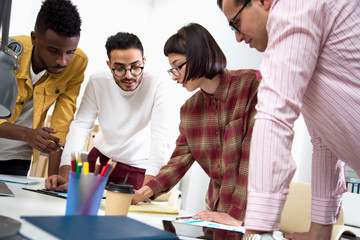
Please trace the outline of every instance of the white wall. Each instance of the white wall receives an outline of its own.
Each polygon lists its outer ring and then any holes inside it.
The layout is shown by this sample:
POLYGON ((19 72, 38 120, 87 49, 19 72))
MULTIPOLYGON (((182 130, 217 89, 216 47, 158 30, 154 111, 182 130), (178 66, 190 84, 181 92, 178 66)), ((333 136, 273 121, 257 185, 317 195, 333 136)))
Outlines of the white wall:
MULTIPOLYGON (((89 63, 79 99, 78 104, 90 73, 108 69, 105 63, 106 59, 105 42, 108 36, 112 35, 119 31, 126 31, 131 32, 139 36, 143 43, 147 60, 146 70, 158 73, 165 74, 169 64, 163 54, 163 45, 168 38, 184 25, 191 22, 197 22, 209 30, 223 50, 228 60, 228 69, 252 68, 259 69, 262 55, 255 50, 251 49, 243 43, 239 44, 235 41, 234 34, 229 28, 225 17, 218 7, 215 0, 85 0, 73 0, 73 4, 77 5, 82 19, 82 29, 79 47, 83 49, 89 58, 89 63)), ((37 13, 41 5, 41 0, 13 0, 10 27, 10 35, 30 34, 33 29, 37 13)), ((208 180, 199 167, 193 167, 194 171, 190 172, 184 185, 189 189, 188 194, 183 194, 183 204, 195 211, 200 210, 204 207, 203 202, 208 180), (194 195, 199 196, 199 205, 194 206, 194 195)), ((295 159, 300 159, 305 162, 303 158, 308 158, 308 138, 306 129, 301 123, 296 125, 298 129, 295 138, 295 159)), ((174 109, 179 109, 184 100, 191 95, 173 82, 169 91, 173 91, 173 99, 174 109)), ((172 136, 176 137, 178 133, 177 126, 180 117, 175 113, 173 123, 175 127, 172 136)), ((309 168, 305 165, 300 165, 303 170, 309 168)), ((305 181, 308 176, 300 178, 305 181)))

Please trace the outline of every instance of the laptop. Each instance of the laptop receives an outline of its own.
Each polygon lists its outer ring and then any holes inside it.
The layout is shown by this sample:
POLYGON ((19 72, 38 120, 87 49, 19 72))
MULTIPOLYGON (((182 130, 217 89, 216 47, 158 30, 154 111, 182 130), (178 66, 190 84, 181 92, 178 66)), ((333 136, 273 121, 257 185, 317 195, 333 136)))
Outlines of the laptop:
POLYGON ((9 189, 5 182, 1 182, 0 180, 0 196, 14 197, 14 196, 13 192, 9 189))

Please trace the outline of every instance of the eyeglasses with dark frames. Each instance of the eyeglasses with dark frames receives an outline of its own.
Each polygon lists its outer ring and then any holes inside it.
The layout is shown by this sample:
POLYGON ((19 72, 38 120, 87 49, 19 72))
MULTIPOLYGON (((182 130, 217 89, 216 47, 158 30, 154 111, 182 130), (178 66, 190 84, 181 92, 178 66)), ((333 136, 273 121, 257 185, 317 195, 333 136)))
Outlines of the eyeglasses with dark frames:
POLYGON ((230 19, 229 24, 230 28, 234 31, 238 33, 240 33, 240 30, 236 27, 234 23, 239 14, 240 14, 247 5, 251 0, 247 0, 243 6, 234 17, 230 19))
POLYGON ((120 77, 121 77, 125 76, 127 71, 131 71, 129 72, 134 76, 139 76, 142 72, 144 68, 144 67, 139 66, 135 66, 128 69, 121 67, 112 68, 112 70, 115 76, 120 77))
POLYGON ((170 69, 167 71, 170 75, 170 76, 175 75, 173 76, 179 77, 181 76, 180 69, 187 63, 185 60, 185 62, 176 67, 174 67, 170 69))

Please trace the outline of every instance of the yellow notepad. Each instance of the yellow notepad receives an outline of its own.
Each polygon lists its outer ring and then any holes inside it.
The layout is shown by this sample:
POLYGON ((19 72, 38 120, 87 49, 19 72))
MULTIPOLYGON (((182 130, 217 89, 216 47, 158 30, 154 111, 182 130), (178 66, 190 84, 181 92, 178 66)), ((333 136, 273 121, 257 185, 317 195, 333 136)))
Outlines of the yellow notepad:
POLYGON ((136 205, 131 205, 129 211, 130 212, 142 213, 161 214, 179 214, 177 207, 153 203, 139 203, 136 205))
MULTIPOLYGON (((171 206, 153 203, 139 203, 136 205, 131 205, 129 209, 129 212, 140 213, 159 214, 175 214, 175 215, 179 214, 178 208, 174 206, 171 206)), ((104 198, 101 202, 100 209, 106 210, 105 209, 106 200, 104 198)))

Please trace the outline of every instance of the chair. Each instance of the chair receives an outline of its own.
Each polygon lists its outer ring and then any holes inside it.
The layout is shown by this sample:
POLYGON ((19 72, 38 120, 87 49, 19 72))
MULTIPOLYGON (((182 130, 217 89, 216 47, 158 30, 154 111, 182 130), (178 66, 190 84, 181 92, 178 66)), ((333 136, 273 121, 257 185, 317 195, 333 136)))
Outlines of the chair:
POLYGON ((96 135, 100 130, 100 126, 98 125, 94 125, 94 127, 87 140, 83 149, 83 151, 87 153, 90 152, 94 145, 94 139, 96 135))
MULTIPOLYGON (((308 231, 311 223, 311 186, 309 183, 291 182, 290 185, 289 192, 281 217, 280 231, 284 233, 300 232, 304 232, 308 231)), ((343 208, 341 208, 339 217, 333 228, 332 236, 331 240, 336 240, 340 239, 341 235, 346 232, 351 235, 355 235, 355 233, 349 228, 344 225, 344 213, 343 208)))
POLYGON ((48 177, 48 166, 49 164, 48 157, 44 155, 40 154, 38 161, 37 160, 33 166, 31 166, 29 176, 33 177, 37 177, 46 178, 48 177))
MULTIPOLYGON (((44 178, 48 177, 48 167, 49 163, 48 162, 48 156, 41 153, 38 159, 34 159, 31 164, 30 169, 29 176, 34 177, 39 177, 44 178)), ((44 125, 44 127, 50 127, 51 119, 52 115, 48 115, 45 120, 44 125)))

